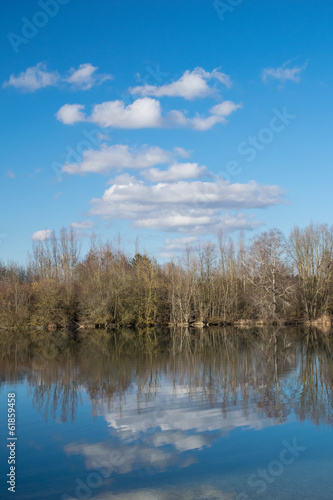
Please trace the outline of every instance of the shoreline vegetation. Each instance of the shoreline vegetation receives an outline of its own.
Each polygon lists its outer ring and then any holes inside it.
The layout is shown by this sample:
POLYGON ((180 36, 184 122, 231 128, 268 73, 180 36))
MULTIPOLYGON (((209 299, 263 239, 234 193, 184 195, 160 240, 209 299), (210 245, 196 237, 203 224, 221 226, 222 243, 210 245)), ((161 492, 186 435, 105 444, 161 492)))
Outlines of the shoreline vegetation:
POLYGON ((60 328, 79 330, 89 328, 145 327, 161 326, 196 327, 232 325, 241 328, 272 325, 307 325, 330 331, 333 318, 333 227, 323 224, 311 224, 304 228, 295 227, 287 239, 277 228, 261 233, 246 244, 241 234, 237 243, 219 233, 216 242, 185 246, 179 256, 162 265, 146 253, 135 252, 133 257, 126 255, 119 238, 117 243, 99 243, 93 237, 88 254, 81 256, 79 241, 74 231, 63 228, 58 236, 53 232, 49 238, 35 242, 26 266, 20 266, 14 263, 0 263, 0 329, 15 329, 19 328, 56 330, 60 328))

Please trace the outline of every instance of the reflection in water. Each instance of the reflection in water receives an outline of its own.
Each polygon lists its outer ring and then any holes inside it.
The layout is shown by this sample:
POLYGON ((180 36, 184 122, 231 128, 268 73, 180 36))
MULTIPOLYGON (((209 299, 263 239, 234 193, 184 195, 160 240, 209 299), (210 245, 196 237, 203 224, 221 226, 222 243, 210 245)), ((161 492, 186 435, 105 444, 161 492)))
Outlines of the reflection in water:
POLYGON ((229 493, 225 493, 218 489, 207 484, 203 484, 196 487, 192 487, 184 489, 173 489, 161 490, 157 489, 151 490, 136 490, 135 492, 116 495, 109 493, 99 495, 95 497, 95 500, 235 500, 235 496, 229 493))
POLYGON ((28 332, 0 334, 0 349, 1 355, 0 386, 24 381, 32 398, 34 408, 44 419, 58 422, 77 421, 81 406, 88 404, 95 420, 101 418, 107 427, 107 434, 98 439, 81 436, 64 444, 63 451, 69 460, 82 459, 87 470, 104 470, 103 481, 111 476, 116 492, 110 493, 110 484, 94 493, 94 499, 158 499, 177 498, 181 499, 236 498, 233 486, 218 487, 193 484, 184 488, 181 484, 172 492, 168 487, 144 489, 122 484, 120 478, 134 473, 152 477, 154 473, 175 469, 185 472, 198 464, 198 452, 208 457, 218 440, 238 429, 264 430, 293 421, 307 421, 318 426, 323 425, 331 426, 333 413, 332 389, 333 385, 332 340, 329 336, 317 335, 314 330, 280 329, 256 329, 243 331, 233 328, 213 329, 208 330, 160 331, 144 331, 123 330, 119 332, 94 331, 74 336, 65 332, 55 333, 28 332))
MULTIPOLYGON (((293 410, 300 420, 309 420, 317 424, 332 422, 332 412, 333 365, 332 361, 333 343, 330 337, 316 337, 311 330, 300 332, 289 330, 249 330, 245 331, 226 328, 206 331, 200 333, 187 331, 157 336, 156 332, 136 332, 132 330, 119 332, 93 331, 78 337, 64 333, 34 333, 10 334, 2 332, 0 336, 1 367, 0 372, 0 384, 26 379, 33 396, 35 408, 47 418, 55 418, 60 410, 61 421, 74 420, 78 406, 82 403, 82 391, 89 395, 94 414, 110 412, 109 423, 114 427, 125 428, 132 424, 125 422, 129 411, 139 416, 135 421, 139 424, 142 412, 149 402, 165 405, 169 393, 173 396, 181 395, 205 408, 209 420, 209 408, 214 408, 219 401, 219 411, 226 420, 232 409, 245 419, 255 413, 257 420, 268 418, 283 423, 293 410)), ((195 413, 187 417, 195 420, 195 413)))

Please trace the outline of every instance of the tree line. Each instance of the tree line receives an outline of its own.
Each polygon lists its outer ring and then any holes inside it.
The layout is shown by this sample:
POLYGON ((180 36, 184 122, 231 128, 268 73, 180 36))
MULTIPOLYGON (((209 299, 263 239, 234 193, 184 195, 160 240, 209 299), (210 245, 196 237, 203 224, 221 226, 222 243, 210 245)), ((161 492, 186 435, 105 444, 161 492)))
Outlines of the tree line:
POLYGON ((242 235, 237 242, 219 233, 215 243, 201 243, 193 247, 187 245, 179 257, 162 264, 146 253, 136 252, 134 256, 127 255, 120 244, 98 243, 93 237, 88 253, 81 257, 80 244, 73 230, 61 229, 59 236, 53 232, 50 238, 34 243, 27 265, 21 266, 14 263, 0 263, 0 328, 24 327, 41 328, 47 327, 85 326, 130 326, 208 324, 224 324, 248 321, 280 322, 313 321, 333 313, 333 227, 326 224, 311 224, 303 228, 295 227, 287 238, 279 229, 272 229, 262 233, 246 243, 242 235))

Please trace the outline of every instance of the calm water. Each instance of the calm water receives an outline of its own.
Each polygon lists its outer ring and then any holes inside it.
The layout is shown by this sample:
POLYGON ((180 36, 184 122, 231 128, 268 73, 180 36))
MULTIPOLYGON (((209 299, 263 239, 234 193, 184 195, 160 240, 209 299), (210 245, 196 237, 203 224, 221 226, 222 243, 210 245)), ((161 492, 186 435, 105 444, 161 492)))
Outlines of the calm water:
POLYGON ((319 332, 284 328, 263 330, 212 329, 203 331, 149 332, 124 331, 116 333, 97 331, 81 334, 76 338, 64 333, 0 334, 0 419, 1 437, 0 458, 1 498, 32 499, 72 499, 77 498, 133 500, 268 499, 332 500, 333 496, 333 339, 319 332), (7 434, 6 403, 8 393, 16 392, 17 432, 17 490, 15 495, 8 492, 5 478, 8 471, 6 443, 7 434))

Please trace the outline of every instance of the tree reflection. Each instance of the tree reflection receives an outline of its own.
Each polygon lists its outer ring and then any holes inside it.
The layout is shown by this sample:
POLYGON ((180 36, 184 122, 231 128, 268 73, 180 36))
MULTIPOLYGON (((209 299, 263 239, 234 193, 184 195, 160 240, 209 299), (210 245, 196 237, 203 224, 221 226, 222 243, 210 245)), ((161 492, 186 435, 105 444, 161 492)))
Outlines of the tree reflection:
POLYGON ((333 373, 332 350, 332 342, 330 338, 318 335, 316 330, 309 328, 305 336, 305 341, 302 346, 304 354, 300 358, 299 385, 300 389, 298 397, 295 400, 295 413, 301 421, 308 419, 317 424, 332 424, 333 410, 333 373))
POLYGON ((333 382, 332 337, 314 329, 278 328, 257 328, 244 330, 230 327, 223 328, 168 330, 115 330, 111 332, 96 330, 77 335, 65 333, 24 332, 20 334, 0 331, 0 388, 6 383, 12 384, 25 380, 32 394, 34 407, 46 418, 74 420, 86 394, 91 404, 94 416, 109 410, 121 417, 129 394, 136 394, 138 414, 148 402, 155 401, 163 386, 164 380, 169 382, 175 393, 182 388, 189 400, 195 400, 198 405, 214 408, 219 407, 224 419, 233 408, 241 409, 245 418, 254 411, 258 418, 266 418, 283 423, 293 411, 300 421, 309 420, 317 425, 324 424, 331 425, 333 414, 333 382))

